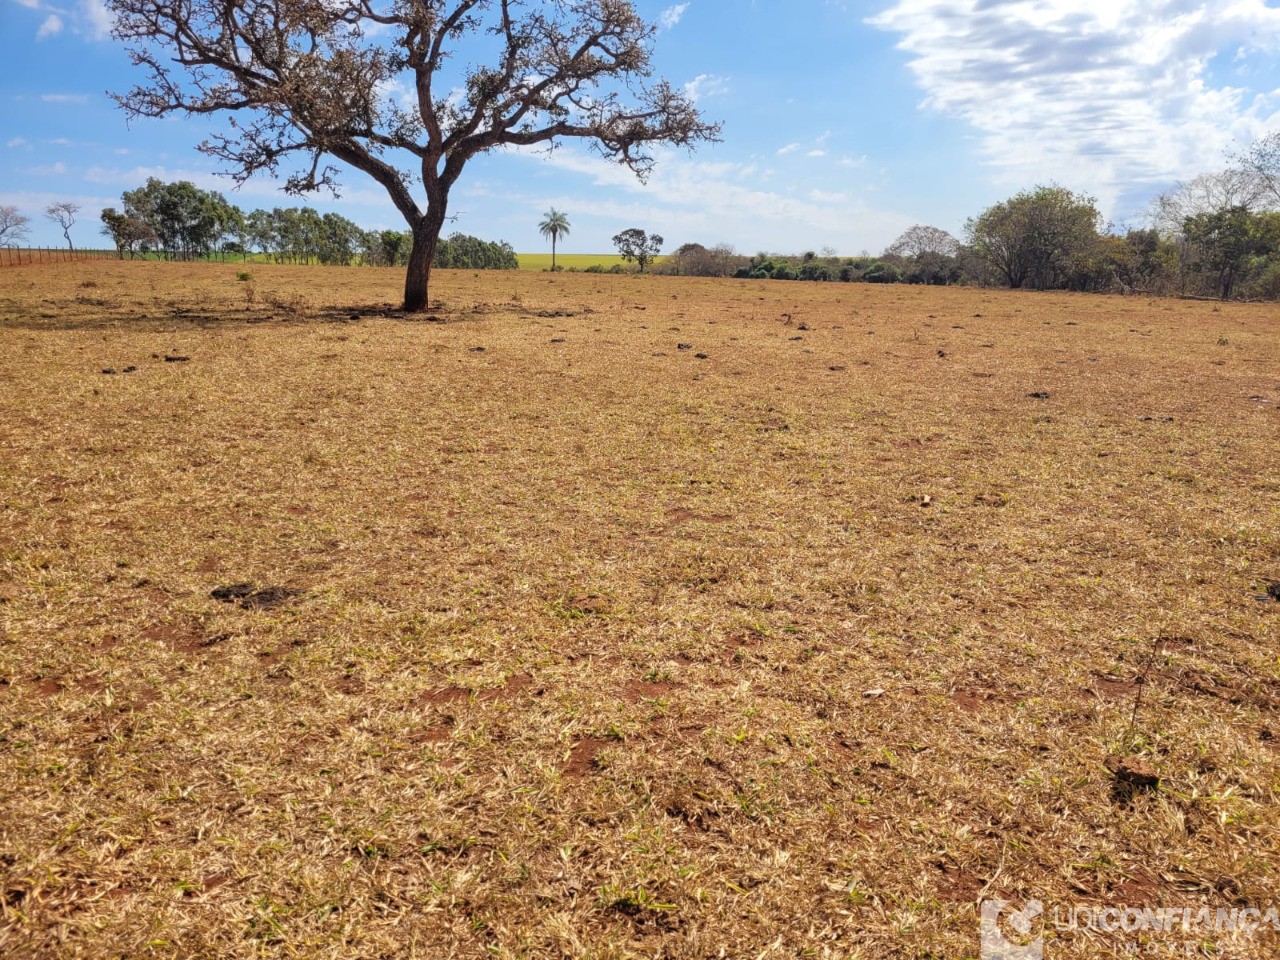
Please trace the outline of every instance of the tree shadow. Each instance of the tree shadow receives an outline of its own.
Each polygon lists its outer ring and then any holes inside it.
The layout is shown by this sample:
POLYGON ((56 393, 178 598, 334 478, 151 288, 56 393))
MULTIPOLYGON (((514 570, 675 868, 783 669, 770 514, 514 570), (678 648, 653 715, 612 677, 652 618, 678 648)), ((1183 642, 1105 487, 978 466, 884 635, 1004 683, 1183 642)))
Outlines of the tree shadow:
POLYGON ((386 319, 411 324, 452 324, 478 319, 482 314, 476 310, 437 303, 424 313, 408 313, 385 304, 357 304, 348 306, 296 307, 292 305, 264 304, 259 308, 234 308, 226 310, 175 308, 139 311, 103 306, 103 313, 87 312, 85 308, 99 306, 72 301, 62 304, 42 304, 37 308, 0 300, 0 329, 27 332, 126 330, 132 332, 171 332, 186 329, 209 329, 239 326, 282 325, 356 324, 368 320, 386 319))

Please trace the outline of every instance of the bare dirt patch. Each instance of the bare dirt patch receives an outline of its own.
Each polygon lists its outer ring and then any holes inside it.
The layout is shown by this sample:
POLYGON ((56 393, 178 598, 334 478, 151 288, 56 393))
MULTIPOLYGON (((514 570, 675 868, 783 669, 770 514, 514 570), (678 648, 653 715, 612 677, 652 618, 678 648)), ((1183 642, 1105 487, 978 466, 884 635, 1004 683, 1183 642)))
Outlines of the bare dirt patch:
POLYGON ((562 774, 568 778, 581 778, 596 771, 596 758, 603 749, 609 745, 609 741, 601 738, 587 737, 575 742, 569 752, 568 757, 562 769, 562 774))

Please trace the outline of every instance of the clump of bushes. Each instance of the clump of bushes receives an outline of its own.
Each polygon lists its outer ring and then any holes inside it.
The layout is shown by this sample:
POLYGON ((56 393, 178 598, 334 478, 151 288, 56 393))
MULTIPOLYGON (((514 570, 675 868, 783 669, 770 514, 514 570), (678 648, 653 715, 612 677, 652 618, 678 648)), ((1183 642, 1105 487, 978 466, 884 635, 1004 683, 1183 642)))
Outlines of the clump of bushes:
POLYGON ((879 261, 875 261, 866 271, 863 276, 864 281, 870 283, 897 283, 902 281, 903 277, 902 271, 894 265, 879 261))

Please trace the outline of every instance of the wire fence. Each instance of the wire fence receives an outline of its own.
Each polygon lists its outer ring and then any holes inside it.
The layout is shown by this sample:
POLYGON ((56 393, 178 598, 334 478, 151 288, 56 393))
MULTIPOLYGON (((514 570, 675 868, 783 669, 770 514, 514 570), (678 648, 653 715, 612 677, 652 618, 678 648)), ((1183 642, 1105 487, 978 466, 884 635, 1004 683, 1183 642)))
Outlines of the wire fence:
POLYGON ((89 260, 114 259, 119 256, 115 250, 47 248, 0 247, 0 268, 29 265, 69 263, 89 260))

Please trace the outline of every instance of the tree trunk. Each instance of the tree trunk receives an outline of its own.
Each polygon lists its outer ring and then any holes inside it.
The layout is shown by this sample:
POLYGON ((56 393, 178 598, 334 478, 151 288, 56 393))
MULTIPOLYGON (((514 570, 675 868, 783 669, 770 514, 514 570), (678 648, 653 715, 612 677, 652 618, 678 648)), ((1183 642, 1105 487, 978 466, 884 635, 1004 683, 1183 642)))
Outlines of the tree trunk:
POLYGON ((551 270, 554 274, 556 267, 556 252, 557 236, 553 231, 552 238, 553 253, 551 270))
POLYGON ((412 226, 412 246, 409 254, 405 286, 404 311, 408 313, 423 312, 428 309, 428 293, 430 273, 441 231, 445 221, 445 206, 441 203, 432 205, 420 221, 412 226))

